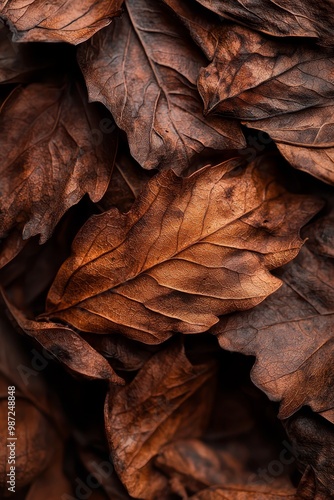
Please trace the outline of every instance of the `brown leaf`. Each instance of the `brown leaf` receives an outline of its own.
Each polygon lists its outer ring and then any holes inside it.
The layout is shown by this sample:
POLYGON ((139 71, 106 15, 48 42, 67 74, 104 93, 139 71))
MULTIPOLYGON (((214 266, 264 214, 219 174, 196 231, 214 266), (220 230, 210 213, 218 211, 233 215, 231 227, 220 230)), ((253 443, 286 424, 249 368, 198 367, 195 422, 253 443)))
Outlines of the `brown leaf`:
POLYGON ((271 138, 275 141, 279 150, 282 154, 294 167, 307 172, 325 182, 330 184, 334 184, 334 141, 333 106, 329 104, 328 106, 317 107, 293 113, 253 122, 242 122, 250 128, 255 128, 269 134, 271 138))
POLYGON ((170 484, 173 491, 184 498, 188 498, 188 491, 194 493, 209 486, 213 486, 219 484, 226 484, 233 477, 230 469, 238 469, 238 462, 231 457, 230 462, 221 460, 218 453, 199 439, 189 439, 173 442, 161 448, 155 460, 155 465, 167 475, 171 477, 170 484))
POLYGON ((116 471, 131 496, 149 500, 155 498, 165 498, 162 494, 168 493, 167 478, 154 467, 152 460, 162 446, 179 437, 198 436, 205 428, 211 408, 214 385, 212 378, 215 372, 215 363, 192 365, 187 358, 180 342, 175 342, 153 356, 129 385, 119 390, 113 390, 107 399, 105 411, 107 435, 116 471))
POLYGON ((198 87, 204 102, 206 112, 218 112, 245 120, 256 120, 286 113, 290 113, 314 106, 322 106, 328 104, 334 93, 333 67, 334 61, 326 51, 302 45, 295 44, 270 38, 243 27, 235 25, 221 26, 219 41, 211 64, 201 70, 198 81, 198 87))
POLYGON ((112 17, 120 13, 122 0, 76 0, 69 2, 62 0, 54 0, 50 2, 43 2, 39 0, 29 0, 23 3, 19 0, 0 0, 0 18, 6 22, 12 31, 14 42, 65 42, 76 44, 83 42, 89 38, 100 29, 110 24, 112 17))
POLYGON ((334 372, 332 364, 334 348, 333 325, 334 311, 333 288, 334 270, 333 249, 331 256, 323 255, 323 247, 328 248, 329 242, 333 242, 333 216, 327 216, 325 220, 321 220, 309 227, 306 233, 310 239, 302 249, 298 257, 279 274, 285 285, 253 310, 224 318, 211 332, 218 335, 221 348, 254 355, 257 359, 252 372, 252 378, 255 384, 272 399, 281 402, 280 417, 285 418, 291 415, 304 405, 309 405, 314 411, 319 412, 330 421, 334 423, 334 400, 332 388, 334 383, 334 372))
POLYGON ((98 379, 106 379, 116 384, 124 384, 123 380, 116 374, 105 358, 94 349, 79 335, 68 327, 50 322, 39 322, 28 319, 18 309, 13 306, 3 294, 3 297, 10 311, 18 324, 26 334, 33 338, 47 351, 59 361, 64 364, 71 370, 89 378, 98 379))
POLYGON ((264 159, 241 169, 240 160, 232 160, 213 167, 206 167, 184 180, 171 171, 163 172, 149 182, 129 213, 121 214, 115 209, 92 218, 85 224, 73 243, 71 256, 61 268, 49 292, 45 317, 64 321, 83 331, 99 333, 122 333, 131 338, 150 344, 162 342, 174 332, 191 333, 204 332, 219 320, 217 316, 229 312, 252 307, 278 288, 281 282, 268 272, 295 257, 302 243, 297 231, 319 208, 319 202, 311 198, 289 194, 275 181, 264 159))
POLYGON ((286 0, 258 0, 255 2, 252 0, 226 0, 223 2, 219 0, 196 0, 197 2, 223 17, 229 20, 233 20, 239 23, 267 34, 279 37, 293 36, 296 37, 308 37, 315 38, 320 44, 333 46, 333 26, 334 20, 331 0, 322 0, 316 4, 313 0, 295 0, 291 3, 286 0))
POLYGON ((78 202, 87 192, 95 203, 102 197, 108 185, 113 165, 113 158, 116 152, 116 138, 105 137, 101 145, 97 143, 95 133, 99 125, 99 114, 93 106, 86 104, 86 97, 78 85, 70 82, 31 84, 26 87, 19 87, 6 102, 0 113, 0 133, 7 135, 0 152, 1 165, 0 170, 1 193, 0 216, 1 237, 18 224, 24 224, 23 239, 39 234, 42 243, 50 236, 54 227, 67 209, 78 202))
POLYGON ((10 464, 7 460, 9 451, 8 444, 8 387, 15 386, 15 410, 16 464, 16 491, 33 482, 44 472, 54 459, 59 447, 60 429, 66 435, 66 424, 57 401, 50 392, 43 377, 29 376, 27 369, 32 371, 31 363, 24 346, 19 340, 16 333, 2 312, 0 319, 0 403, 1 409, 0 416, 0 490, 1 498, 11 495, 7 483, 10 464))
POLYGON ((123 152, 120 153, 116 159, 112 175, 108 189, 98 205, 104 211, 108 210, 115 205, 122 213, 129 211, 133 203, 145 186, 148 181, 152 176, 153 172, 143 170, 133 159, 130 155, 123 152))
POLYGON ((276 490, 266 486, 215 486, 215 487, 203 490, 199 493, 191 497, 191 500, 290 500, 298 500, 295 494, 295 489, 283 490, 276 490))
POLYGON ((109 28, 100 32, 79 51, 79 61, 87 82, 90 99, 100 101, 110 109, 119 127, 127 133, 131 154, 144 168, 151 169, 157 167, 163 169, 172 167, 178 172, 184 171, 195 157, 208 148, 217 150, 243 148, 245 144, 241 130, 237 122, 222 120, 215 117, 204 118, 202 112, 202 104, 196 88, 196 81, 200 68, 205 65, 205 59, 198 49, 185 38, 183 29, 176 24, 174 18, 163 5, 153 0, 127 0, 125 3, 127 12, 109 28))
POLYGON ((321 417, 307 410, 298 413, 286 421, 284 424, 294 447, 299 467, 304 474, 298 488, 298 499, 303 500, 325 500, 334 498, 334 477, 333 460, 334 438, 334 426, 321 417))

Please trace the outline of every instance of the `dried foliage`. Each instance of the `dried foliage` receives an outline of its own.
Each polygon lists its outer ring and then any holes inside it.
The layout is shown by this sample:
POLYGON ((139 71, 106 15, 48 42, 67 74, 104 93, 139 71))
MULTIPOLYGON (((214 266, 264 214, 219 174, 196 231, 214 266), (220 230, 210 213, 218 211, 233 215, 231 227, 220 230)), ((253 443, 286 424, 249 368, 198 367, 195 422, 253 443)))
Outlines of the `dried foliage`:
POLYGON ((334 497, 334 249, 333 5, 331 1, 235 0, 87 0, 67 2, 0 0, 0 252, 0 497, 18 500, 71 500, 78 498, 125 500, 328 500, 334 497), (7 488, 10 469, 8 388, 15 387, 15 493, 7 488))

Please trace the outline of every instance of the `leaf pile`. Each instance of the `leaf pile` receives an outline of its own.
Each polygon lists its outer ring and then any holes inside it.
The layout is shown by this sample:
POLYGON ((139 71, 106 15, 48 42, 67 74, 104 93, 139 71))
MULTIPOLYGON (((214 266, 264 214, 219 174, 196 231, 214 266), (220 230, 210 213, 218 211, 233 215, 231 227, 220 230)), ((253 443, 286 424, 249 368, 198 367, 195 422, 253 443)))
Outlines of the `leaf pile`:
POLYGON ((235 0, 92 0, 51 2, 0 0, 0 345, 0 497, 18 500, 125 499, 162 500, 326 500, 334 497, 334 79, 333 6, 331 1, 235 0), (8 491, 8 387, 14 386, 16 401, 16 493, 8 491))

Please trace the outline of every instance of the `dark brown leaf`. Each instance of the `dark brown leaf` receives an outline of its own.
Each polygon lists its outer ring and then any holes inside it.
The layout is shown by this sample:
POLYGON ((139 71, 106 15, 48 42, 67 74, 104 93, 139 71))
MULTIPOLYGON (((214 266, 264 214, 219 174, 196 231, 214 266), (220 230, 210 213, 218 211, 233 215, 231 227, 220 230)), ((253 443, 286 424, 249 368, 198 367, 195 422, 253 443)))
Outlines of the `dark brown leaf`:
MULTIPOLYGON (((9 451, 8 428, 8 387, 15 386, 15 410, 16 464, 16 492, 37 480, 57 458, 60 448, 60 438, 65 436, 67 432, 66 425, 57 400, 49 390, 43 376, 32 376, 31 360, 13 328, 4 316, 2 311, 0 319, 0 403, 1 409, 0 416, 0 493, 2 498, 13 494, 8 491, 8 475, 10 464, 7 459, 9 451)), ((63 485, 68 486, 63 476, 63 485)))
POLYGON ((330 54, 323 50, 269 38, 246 28, 235 25, 222 26, 220 32, 220 38, 211 64, 200 72, 198 83, 199 90, 204 102, 206 112, 218 112, 245 120, 256 120, 286 113, 290 113, 314 106, 328 105, 334 94, 333 64, 334 60, 330 54))
POLYGON ((194 366, 189 362, 179 341, 178 341, 153 356, 129 385, 119 390, 112 390, 106 404, 106 426, 110 448, 116 470, 130 495, 149 500, 155 498, 164 498, 168 491, 167 478, 155 468, 152 460, 159 451, 162 446, 179 437, 196 437, 202 433, 207 423, 211 408, 215 385, 212 379, 215 372, 215 364, 211 363, 194 366))
POLYGON ((297 498, 301 500, 328 500, 334 498, 334 476, 333 461, 334 439, 334 426, 322 418, 308 410, 298 413, 286 421, 284 424, 294 447, 299 467, 304 474, 299 486, 298 491, 297 498))
POLYGON ((197 0, 197 2, 223 17, 227 19, 232 20, 268 34, 280 37, 292 36, 297 37, 309 37, 314 38, 322 44, 327 45, 333 45, 333 27, 334 21, 332 4, 331 0, 322 0, 316 4, 313 0, 296 0, 292 2, 285 0, 227 0, 223 1, 219 0, 197 0))
POLYGON ((299 229, 323 204, 312 198, 288 194, 274 179, 264 159, 243 169, 237 159, 212 167, 206 167, 184 180, 171 171, 161 173, 151 180, 129 213, 122 215, 115 209, 91 218, 77 235, 72 248, 72 255, 61 268, 49 292, 46 317, 64 321, 83 331, 99 333, 122 333, 131 338, 150 344, 162 342, 174 332, 191 333, 204 332, 218 321, 218 315, 254 306, 279 287, 281 282, 267 271, 287 262, 297 254, 302 243, 298 233, 299 229))
POLYGON ((120 13, 122 0, 73 0, 69 2, 62 0, 54 0, 50 2, 44 2, 40 0, 29 0, 23 3, 19 0, 0 0, 0 18, 8 24, 13 34, 13 40, 23 42, 65 42, 76 44, 83 42, 89 38, 100 29, 110 24, 112 17, 120 13))
POLYGON ((110 179, 117 142, 115 134, 112 138, 106 136, 101 144, 97 144, 96 132, 99 126, 99 115, 93 105, 87 105, 85 95, 78 85, 66 82, 61 84, 32 84, 25 87, 19 87, 6 102, 0 113, 0 133, 6 136, 6 140, 2 144, 0 155, 1 164, 0 171, 1 194, 0 209, 0 218, 1 236, 3 236, 18 224, 24 224, 23 239, 39 234, 42 243, 46 240, 65 211, 80 200, 85 193, 89 194, 92 200, 96 202, 103 196, 110 179))
POLYGON ((4 297, 7 305, 14 318, 25 333, 33 338, 56 359, 65 365, 71 370, 89 378, 98 379, 106 379, 116 384, 123 384, 123 380, 117 376, 105 358, 94 349, 81 337, 75 332, 68 327, 50 322, 39 322, 28 319, 4 297))
POLYGON ((218 335, 221 347, 246 354, 256 355, 257 360, 252 373, 252 379, 272 400, 281 401, 280 417, 285 418, 291 415, 304 405, 308 405, 315 411, 334 423, 334 401, 332 388, 334 383, 333 357, 334 349, 333 325, 334 311, 333 288, 334 271, 333 250, 330 257, 323 253, 323 248, 328 248, 329 242, 333 242, 333 216, 327 216, 325 220, 318 221, 309 227, 306 234, 310 238, 296 259, 278 274, 285 284, 281 288, 259 306, 252 310, 225 318, 211 332, 218 335))
POLYGON ((91 100, 100 101, 110 109, 119 127, 127 133, 131 154, 144 168, 151 169, 157 167, 163 169, 172 167, 179 173, 188 168, 194 158, 208 148, 218 150, 243 148, 245 144, 241 129, 235 121, 222 120, 215 117, 203 118, 202 104, 196 88, 196 82, 200 68, 205 65, 205 59, 196 46, 184 37, 184 30, 178 26, 163 5, 153 0, 127 0, 125 3, 127 12, 109 28, 100 32, 79 51, 79 61, 86 79, 91 100))

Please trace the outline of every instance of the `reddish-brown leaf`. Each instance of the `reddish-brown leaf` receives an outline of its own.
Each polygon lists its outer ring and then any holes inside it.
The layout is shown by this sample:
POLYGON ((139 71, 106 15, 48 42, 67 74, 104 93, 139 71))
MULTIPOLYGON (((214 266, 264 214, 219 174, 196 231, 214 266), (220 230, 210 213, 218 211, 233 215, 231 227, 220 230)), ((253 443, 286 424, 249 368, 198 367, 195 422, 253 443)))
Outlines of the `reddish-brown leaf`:
POLYGON ((322 0, 316 4, 313 0, 296 0, 292 1, 284 0, 197 0, 197 2, 223 17, 229 20, 233 20, 270 35, 281 37, 291 36, 296 37, 308 37, 315 38, 320 44, 333 46, 333 27, 334 21, 332 4, 331 0, 322 0))
POLYGON ((317 107, 262 120, 258 120, 255 122, 242 122, 250 128, 255 128, 264 132, 268 133, 275 142, 279 150, 282 154, 294 167, 307 172, 325 182, 330 184, 334 184, 334 138, 333 105, 330 104, 326 106, 317 107))
POLYGON ((28 0, 24 2, 17 0, 0 0, 0 18, 6 22, 12 31, 14 41, 25 42, 65 42, 77 44, 86 40, 99 30, 109 24, 114 16, 120 13, 122 0, 74 0, 70 2, 63 0, 54 0, 48 3, 41 0, 28 0))
POLYGON ((247 486, 241 485, 239 486, 215 486, 215 487, 203 490, 199 493, 191 497, 191 500, 298 500, 294 489, 284 490, 276 490, 268 486, 247 486))
POLYGON ((204 102, 206 112, 218 112, 245 120, 256 120, 301 110, 315 106, 327 105, 333 97, 334 93, 333 64, 334 60, 329 52, 304 45, 300 45, 274 39, 237 25, 228 25, 220 27, 220 36, 212 62, 209 66, 201 70, 198 81, 199 90, 204 102))
POLYGON ((151 169, 157 167, 164 169, 173 167, 177 172, 183 172, 191 163, 192 159, 208 148, 217 150, 242 148, 246 145, 238 122, 219 119, 215 117, 203 118, 201 101, 196 88, 196 81, 200 69, 206 62, 199 49, 184 36, 184 30, 175 23, 175 19, 163 5, 153 0, 126 0, 126 13, 109 28, 100 32, 82 48, 79 54, 79 61, 86 79, 91 100, 99 100, 110 109, 119 127, 126 131, 131 153, 144 168, 151 169))
POLYGON ((246 354, 256 355, 257 360, 252 373, 252 379, 272 400, 281 401, 280 416, 285 419, 304 405, 308 405, 315 411, 334 423, 334 397, 332 388, 334 383, 333 356, 334 350, 333 324, 334 314, 333 285, 334 274, 333 229, 333 216, 328 216, 307 228, 306 235, 310 238, 296 259, 287 266, 278 274, 285 284, 259 306, 252 310, 225 318, 211 331, 218 335, 221 347, 246 354))
POLYGON ((236 310, 247 309, 257 304, 280 286, 281 282, 267 271, 285 263, 295 257, 302 243, 298 233, 300 227, 323 205, 314 199, 287 193, 274 178, 264 159, 242 169, 239 160, 232 160, 213 167, 206 167, 184 180, 171 171, 163 172, 149 182, 129 213, 121 214, 115 209, 93 217, 85 224, 73 243, 72 255, 61 268, 49 292, 46 317, 62 320, 83 331, 101 333, 121 333, 149 344, 162 342, 174 332, 191 333, 204 332, 219 320, 217 316, 236 310))
POLYGON ((81 337, 76 332, 65 326, 50 322, 38 322, 27 318, 15 307, 8 300, 3 294, 4 299, 10 311, 18 324, 26 334, 33 338, 47 351, 56 359, 68 367, 72 371, 93 379, 106 379, 116 384, 123 384, 123 380, 117 375, 104 357, 102 356, 81 337))
POLYGON ((179 340, 156 354, 149 360, 130 384, 118 390, 112 390, 107 400, 105 411, 107 435, 116 471, 130 494, 135 497, 150 500, 156 498, 165 498, 169 490, 167 479, 153 464, 153 459, 162 446, 179 437, 198 437, 205 428, 210 413, 215 384, 212 379, 215 372, 215 363, 192 365, 186 356, 179 340))
POLYGON ((66 210, 79 201, 86 192, 95 203, 103 196, 110 179, 117 142, 115 136, 105 136, 101 144, 98 143, 96 133, 99 129, 99 115, 94 106, 86 104, 86 95, 78 84, 68 82, 57 83, 31 84, 25 87, 18 87, 2 107, 0 115, 0 133, 5 136, 0 152, 1 165, 0 170, 1 195, 0 208, 0 237, 4 236, 18 224, 24 225, 23 232, 23 239, 39 234, 42 243, 50 236, 55 226, 66 210))

